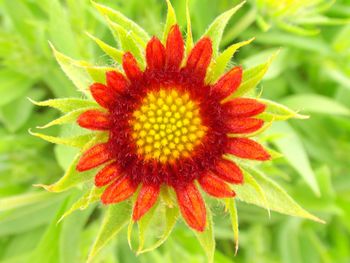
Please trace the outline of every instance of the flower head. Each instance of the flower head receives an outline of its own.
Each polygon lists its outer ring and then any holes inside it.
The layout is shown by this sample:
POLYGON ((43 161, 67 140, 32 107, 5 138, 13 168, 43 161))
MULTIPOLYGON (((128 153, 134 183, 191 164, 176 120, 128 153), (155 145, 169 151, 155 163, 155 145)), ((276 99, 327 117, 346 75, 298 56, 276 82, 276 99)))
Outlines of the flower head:
POLYGON ((250 134, 260 129, 264 122, 256 116, 265 110, 265 105, 252 98, 232 98, 242 79, 242 68, 238 66, 231 69, 214 84, 205 83, 206 72, 212 58, 212 40, 208 37, 204 37, 197 42, 185 60, 184 57, 184 42, 178 25, 173 25, 164 44, 154 36, 147 44, 145 55, 147 66, 143 72, 132 54, 127 51, 123 56, 122 65, 125 72, 111 71, 107 72, 106 83, 95 83, 89 88, 93 97, 103 109, 99 110, 88 110, 79 116, 77 121, 80 126, 92 130, 108 131, 108 141, 94 146, 83 154, 77 166, 77 171, 84 171, 104 165, 95 177, 95 186, 100 187, 107 186, 101 198, 104 204, 118 203, 132 197, 140 187, 133 210, 133 218, 136 222, 156 203, 161 187, 172 188, 175 192, 182 216, 190 227, 202 232, 206 225, 206 208, 197 184, 208 194, 217 198, 235 197, 235 192, 230 188, 229 184, 243 184, 243 174, 238 165, 227 155, 232 155, 241 158, 264 161, 270 159, 270 155, 260 144, 248 138, 250 134))

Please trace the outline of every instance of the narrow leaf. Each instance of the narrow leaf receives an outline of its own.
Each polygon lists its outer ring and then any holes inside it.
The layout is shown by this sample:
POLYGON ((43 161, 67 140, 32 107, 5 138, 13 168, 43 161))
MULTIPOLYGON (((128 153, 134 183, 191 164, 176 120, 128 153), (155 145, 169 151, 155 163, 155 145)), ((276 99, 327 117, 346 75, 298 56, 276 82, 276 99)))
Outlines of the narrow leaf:
POLYGON ((350 116, 350 109, 345 106, 341 104, 335 100, 325 96, 314 94, 300 94, 296 95, 290 96, 284 99, 283 103, 291 107, 301 109, 305 111, 316 113, 326 114, 335 115, 333 114, 341 115, 350 116))
POLYGON ((316 177, 313 171, 306 151, 298 135, 291 126, 287 123, 275 123, 269 131, 270 133, 285 134, 285 136, 276 139, 271 142, 274 144, 287 160, 304 179, 306 182, 314 192, 314 193, 318 195, 320 194, 319 187, 317 182, 316 177))
POLYGON ((27 193, 23 194, 10 196, 11 197, 0 198, 0 212, 3 212, 9 210, 14 209, 25 206, 36 204, 51 198, 54 197, 52 194, 45 192, 41 191, 39 192, 27 193))

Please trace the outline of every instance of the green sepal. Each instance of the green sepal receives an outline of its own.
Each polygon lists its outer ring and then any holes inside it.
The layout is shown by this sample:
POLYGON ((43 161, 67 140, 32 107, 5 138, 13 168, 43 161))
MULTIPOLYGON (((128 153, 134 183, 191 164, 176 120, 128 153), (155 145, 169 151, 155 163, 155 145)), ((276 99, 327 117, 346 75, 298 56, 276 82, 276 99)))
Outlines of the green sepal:
POLYGON ((212 40, 213 48, 213 57, 216 58, 218 54, 219 46, 219 45, 221 41, 224 30, 229 20, 235 12, 236 12, 244 5, 245 1, 243 1, 243 2, 239 4, 227 11, 218 16, 210 25, 206 31, 203 36, 208 36, 212 40))
POLYGON ((163 233, 161 234, 159 239, 153 244, 143 249, 139 249, 136 254, 141 254, 147 252, 149 252, 157 248, 163 244, 167 239, 170 235, 176 223, 179 216, 179 211, 177 207, 167 207, 167 206, 161 211, 163 215, 164 213, 165 219, 165 225, 163 233))
POLYGON ((93 170, 82 172, 77 172, 76 168, 82 153, 94 145, 101 142, 106 141, 106 134, 98 134, 84 146, 82 150, 76 156, 72 162, 63 176, 56 183, 49 185, 38 184, 33 186, 41 187, 51 192, 61 192, 65 191, 82 183, 89 181, 93 179, 95 175, 95 171, 93 170))
POLYGON ((237 254, 239 246, 239 227, 238 214, 236 206, 235 200, 234 198, 225 199, 225 201, 226 210, 228 210, 229 214, 230 214, 232 230, 233 230, 234 237, 233 237, 235 245, 235 255, 237 254))
POLYGON ((164 43, 165 43, 169 32, 171 27, 177 23, 176 14, 174 9, 170 1, 171 0, 166 0, 167 6, 167 16, 166 21, 163 32, 163 38, 162 36, 163 42, 164 43))
POLYGON ((208 71, 206 77, 206 83, 213 83, 223 74, 224 74, 226 68, 231 59, 237 50, 242 47, 251 43, 255 38, 251 38, 251 39, 237 43, 234 44, 229 47, 220 54, 218 56, 215 60, 215 63, 212 62, 208 69, 208 71))
POLYGON ((136 36, 140 38, 146 43, 148 42, 150 38, 147 32, 141 27, 133 21, 125 16, 120 12, 118 11, 98 3, 92 1, 93 6, 105 17, 109 20, 119 25, 125 29, 126 31, 130 31, 134 33, 135 35, 136 36))
POLYGON ((248 184, 238 185, 234 185, 233 188, 237 195, 237 199, 243 201, 247 203, 256 205, 260 207, 288 215, 298 217, 309 219, 320 223, 324 223, 324 221, 306 211, 299 205, 288 195, 286 191, 282 189, 279 185, 267 177, 260 171, 247 165, 241 164, 245 171, 253 176, 256 181, 264 192, 267 200, 267 204, 262 200, 260 194, 257 193, 256 189, 248 184))
POLYGON ((266 108, 264 112, 258 115, 258 118, 262 119, 265 121, 279 121, 286 120, 292 118, 301 119, 305 119, 309 118, 309 116, 300 114, 296 112, 281 104, 265 99, 256 99, 260 102, 266 105, 266 108))
POLYGON ((57 61, 68 78, 72 81, 79 91, 86 95, 86 96, 90 97, 90 94, 88 89, 91 84, 93 83, 93 79, 91 77, 81 65, 81 62, 75 60, 57 51, 52 44, 50 44, 53 51, 55 57, 57 61))
POLYGON ((212 214, 210 208, 207 207, 206 211, 207 215, 207 219, 206 220, 207 224, 204 231, 203 232, 199 232, 194 230, 194 233, 199 242, 203 249, 206 254, 208 261, 208 263, 213 263, 214 261, 215 247, 215 241, 213 225, 213 221, 212 214))
POLYGON ((32 103, 38 106, 46 106, 54 108, 62 112, 62 113, 66 113, 82 108, 95 108, 100 106, 95 102, 95 101, 83 99, 73 98, 53 99, 45 100, 47 101, 42 101, 38 102, 28 98, 32 103))
POLYGON ((194 44, 193 40, 192 29, 190 13, 189 6, 189 0, 186 0, 186 28, 186 33, 185 50, 185 54, 188 55, 192 49, 194 44))
POLYGON ((118 24, 108 20, 109 25, 111 29, 119 43, 121 48, 124 52, 128 52, 127 51, 131 52, 140 65, 142 69, 145 67, 144 54, 144 50, 146 43, 145 43, 136 35, 132 32, 129 32, 124 28, 118 24))
POLYGON ((273 60, 278 53, 276 53, 270 57, 267 62, 261 64, 251 68, 243 71, 242 82, 240 86, 238 88, 229 98, 241 97, 242 96, 253 90, 262 79, 266 73, 273 60))
POLYGON ((82 108, 70 112, 50 122, 45 125, 41 126, 37 126, 36 128, 40 129, 44 129, 57 125, 67 124, 70 123, 74 123, 80 115, 86 111, 88 110, 86 108, 82 108))
POLYGON ((113 59, 120 64, 122 63, 122 57, 124 52, 109 45, 100 39, 88 33, 86 34, 93 40, 94 40, 97 45, 109 56, 113 59))
POLYGON ((63 137, 56 137, 43 134, 39 133, 32 132, 31 130, 27 131, 32 135, 40 138, 51 143, 68 146, 80 148, 84 147, 88 142, 92 140, 95 135, 90 133, 91 134, 85 134, 77 136, 69 137, 61 138, 63 137))
POLYGON ((59 219, 57 223, 58 223, 77 210, 84 210, 90 206, 92 204, 100 200, 100 198, 104 190, 104 188, 97 188, 93 186, 93 187, 72 204, 70 208, 64 212, 62 216, 59 219))

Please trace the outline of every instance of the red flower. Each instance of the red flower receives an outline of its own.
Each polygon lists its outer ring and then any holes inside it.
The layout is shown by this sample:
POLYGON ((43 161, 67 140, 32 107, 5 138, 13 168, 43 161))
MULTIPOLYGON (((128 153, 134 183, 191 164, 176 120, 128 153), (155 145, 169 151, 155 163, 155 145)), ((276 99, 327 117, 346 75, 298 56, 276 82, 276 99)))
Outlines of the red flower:
POLYGON ((225 155, 234 155, 238 157, 263 161, 271 157, 257 142, 247 138, 242 138, 234 135, 251 133, 262 127, 263 121, 255 117, 265 110, 265 106, 254 99, 242 98, 227 99, 240 85, 242 77, 242 67, 235 67, 222 76, 216 84, 209 85, 204 82, 206 72, 212 58, 212 42, 206 36, 197 42, 184 64, 184 43, 179 27, 176 25, 171 28, 165 46, 154 36, 147 45, 146 54, 147 67, 143 72, 132 54, 128 52, 123 55, 123 68, 126 76, 117 71, 107 72, 107 84, 95 83, 90 88, 92 96, 105 110, 89 110, 78 117, 78 124, 86 129, 108 131, 110 139, 105 143, 96 145, 84 153, 77 166, 77 171, 85 171, 106 164, 95 177, 96 187, 108 186, 101 197, 103 204, 110 204, 122 201, 132 196, 140 186, 132 217, 136 222, 156 203, 162 185, 174 189, 182 215, 190 227, 199 231, 204 231, 206 223, 206 209, 201 195, 195 183, 196 181, 207 194, 219 198, 235 197, 235 193, 228 184, 243 184, 242 170, 233 162, 225 158, 225 155))

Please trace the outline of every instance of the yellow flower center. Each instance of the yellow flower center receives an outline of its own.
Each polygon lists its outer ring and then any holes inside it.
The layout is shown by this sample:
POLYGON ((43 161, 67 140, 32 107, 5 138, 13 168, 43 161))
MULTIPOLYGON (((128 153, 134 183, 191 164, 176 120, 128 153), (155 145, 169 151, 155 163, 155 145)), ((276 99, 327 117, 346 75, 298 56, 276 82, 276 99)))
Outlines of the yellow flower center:
POLYGON ((161 90, 154 92, 150 92, 143 100, 139 109, 134 112, 132 124, 133 132, 133 137, 136 142, 138 154, 143 156, 146 159, 156 159, 163 163, 176 160, 181 157, 189 157, 194 148, 199 144, 206 132, 206 127, 202 125, 202 121, 200 115, 198 106, 190 97, 187 93, 182 94, 174 90, 161 90))

